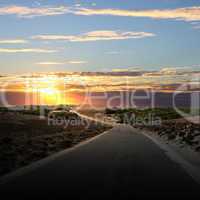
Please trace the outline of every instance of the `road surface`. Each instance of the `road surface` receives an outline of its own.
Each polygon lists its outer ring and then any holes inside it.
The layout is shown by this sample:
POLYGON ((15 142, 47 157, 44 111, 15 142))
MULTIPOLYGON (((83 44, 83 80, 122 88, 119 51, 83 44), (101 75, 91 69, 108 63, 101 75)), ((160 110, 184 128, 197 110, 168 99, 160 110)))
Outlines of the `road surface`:
POLYGON ((120 125, 115 127, 111 130, 97 138, 83 145, 81 145, 69 151, 64 152, 38 167, 32 167, 32 169, 19 176, 13 177, 7 182, 0 186, 0 195, 6 194, 6 197, 11 196, 23 198, 37 197, 59 197, 63 196, 67 199, 75 198, 84 199, 92 199, 109 197, 120 198, 140 196, 150 194, 158 196, 169 195, 170 197, 174 196, 176 192, 179 197, 188 193, 194 194, 199 192, 199 185, 177 164, 168 158, 165 153, 155 144, 149 139, 143 135, 137 132, 131 127, 124 125, 120 125))

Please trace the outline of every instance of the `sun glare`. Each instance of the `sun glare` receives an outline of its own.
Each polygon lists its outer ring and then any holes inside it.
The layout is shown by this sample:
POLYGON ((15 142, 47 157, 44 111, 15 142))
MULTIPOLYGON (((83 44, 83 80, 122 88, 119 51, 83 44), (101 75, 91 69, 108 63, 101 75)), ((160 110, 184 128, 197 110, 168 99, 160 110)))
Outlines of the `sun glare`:
POLYGON ((52 95, 56 95, 60 92, 56 89, 54 88, 43 88, 39 90, 40 92, 41 93, 52 96, 52 95))
POLYGON ((59 90, 53 87, 49 87, 47 88, 40 88, 38 91, 40 99, 40 104, 55 104, 53 105, 64 104, 65 102, 64 93, 63 93, 59 90))

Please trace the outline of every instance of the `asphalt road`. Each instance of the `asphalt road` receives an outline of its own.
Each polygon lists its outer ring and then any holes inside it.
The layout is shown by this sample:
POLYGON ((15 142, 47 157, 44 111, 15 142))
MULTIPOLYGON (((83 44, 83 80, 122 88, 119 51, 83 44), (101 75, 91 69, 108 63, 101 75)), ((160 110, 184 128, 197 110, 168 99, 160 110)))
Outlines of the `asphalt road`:
POLYGON ((47 162, 39 167, 33 169, 19 176, 14 177, 6 183, 0 186, 0 194, 6 197, 12 196, 21 198, 40 197, 64 197, 67 199, 77 198, 82 199, 110 198, 123 199, 127 197, 132 197, 147 195, 160 196, 169 195, 169 197, 178 196, 192 195, 199 192, 200 187, 180 166, 168 158, 165 153, 155 144, 150 140, 130 127, 123 125, 115 127, 107 133, 102 135, 86 144, 77 147, 69 152, 67 151, 47 162))

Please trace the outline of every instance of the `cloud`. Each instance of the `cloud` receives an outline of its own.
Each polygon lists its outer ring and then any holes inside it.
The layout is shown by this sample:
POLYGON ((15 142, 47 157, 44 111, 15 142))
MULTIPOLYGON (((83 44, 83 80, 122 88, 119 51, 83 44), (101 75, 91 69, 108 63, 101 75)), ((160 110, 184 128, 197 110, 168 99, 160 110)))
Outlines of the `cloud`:
POLYGON ((188 72, 192 72, 193 71, 193 67, 191 66, 186 66, 188 67, 181 66, 183 67, 166 67, 161 69, 160 72, 163 73, 179 73, 188 72))
POLYGON ((47 66, 50 65, 59 65, 74 64, 83 64, 87 63, 87 61, 74 60, 63 62, 40 62, 35 64, 47 66))
POLYGON ((0 39, 0 44, 21 44, 28 43, 28 41, 27 40, 19 39, 0 39))
POLYGON ((81 5, 82 4, 79 3, 75 4, 75 7, 80 7, 81 5))
POLYGON ((114 68, 113 67, 112 72, 142 72, 143 70, 143 68, 139 67, 130 67, 126 68, 114 68))
MULTIPOLYGON (((112 16, 131 17, 144 17, 156 19, 171 19, 189 21, 200 21, 200 6, 188 7, 179 8, 173 9, 159 9, 137 10, 133 10, 113 9, 111 8, 103 9, 87 8, 81 7, 80 3, 72 7, 62 6, 48 6, 42 7, 38 5, 35 7, 18 6, 16 5, 4 6, 0 7, 0 15, 15 15, 19 17, 27 18, 31 18, 41 16, 50 16, 67 14, 82 15, 88 16, 95 15, 108 15, 112 16)), ((91 4, 94 6, 97 4, 91 4)))
POLYGON ((166 67, 162 68, 158 71, 154 71, 145 73, 144 76, 161 76, 159 77, 163 76, 184 75, 188 75, 189 73, 193 73, 194 71, 195 70, 191 67, 166 67))
POLYGON ((28 18, 30 18, 40 16, 47 16, 60 15, 65 14, 69 12, 69 8, 65 6, 51 7, 48 6, 44 7, 28 7, 22 6, 12 5, 10 6, 0 7, 0 15, 15 15, 19 17, 28 18))
POLYGON ((22 48, 24 49, 18 48, 11 48, 13 49, 9 48, 10 49, 4 48, 0 48, 0 53, 53 53, 58 51, 56 50, 45 49, 31 48, 22 48))
POLYGON ((178 68, 173 67, 169 67, 169 69, 167 66, 166 68, 162 68, 159 72, 160 74, 167 75, 173 75, 177 74, 178 68))
POLYGON ((101 30, 97 30, 99 31, 94 31, 85 33, 80 35, 41 35, 33 36, 32 39, 49 40, 63 40, 73 42, 85 42, 93 41, 112 40, 119 40, 132 39, 136 39, 155 36, 155 34, 147 32, 123 32, 119 31, 101 30))
POLYGON ((40 65, 63 65, 67 63, 57 62, 40 62, 35 64, 40 65))
POLYGON ((172 19, 188 21, 200 21, 200 6, 195 6, 197 7, 190 7, 171 9, 160 9, 140 10, 130 10, 110 9, 97 9, 81 8, 75 9, 73 13, 77 15, 83 15, 87 16, 94 15, 109 15, 114 16, 133 17, 144 17, 156 19, 172 19))
POLYGON ((68 61, 69 64, 84 64, 89 62, 86 61, 77 61, 79 60, 75 61, 77 60, 71 60, 73 61, 68 61))

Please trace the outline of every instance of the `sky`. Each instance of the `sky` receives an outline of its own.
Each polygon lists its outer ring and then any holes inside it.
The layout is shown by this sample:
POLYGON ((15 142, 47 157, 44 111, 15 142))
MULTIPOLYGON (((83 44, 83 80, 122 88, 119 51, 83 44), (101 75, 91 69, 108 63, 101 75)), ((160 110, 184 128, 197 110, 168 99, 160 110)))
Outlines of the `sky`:
POLYGON ((200 69, 200 0, 94 0, 39 0, 35 1, 19 0, 0 0, 0 74, 37 72, 50 71, 113 71, 123 69, 130 69, 159 70, 163 68, 180 68, 188 67, 192 69, 200 69))

